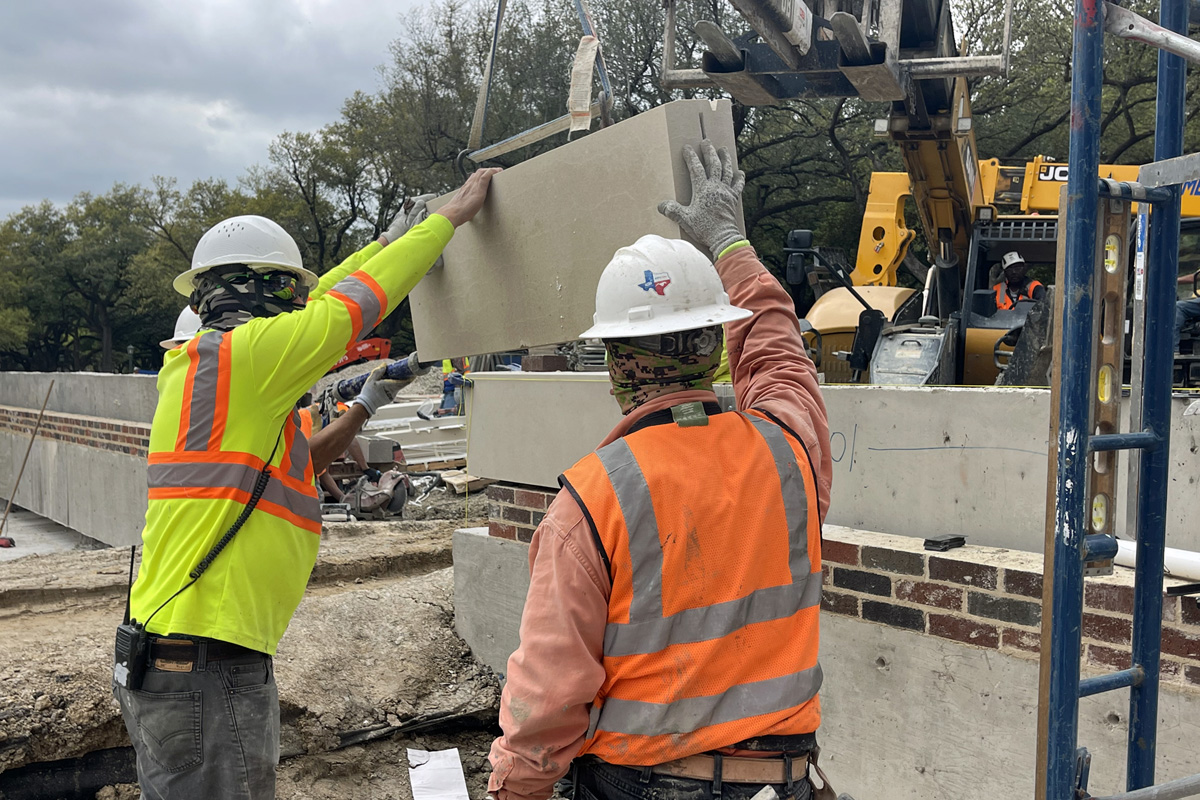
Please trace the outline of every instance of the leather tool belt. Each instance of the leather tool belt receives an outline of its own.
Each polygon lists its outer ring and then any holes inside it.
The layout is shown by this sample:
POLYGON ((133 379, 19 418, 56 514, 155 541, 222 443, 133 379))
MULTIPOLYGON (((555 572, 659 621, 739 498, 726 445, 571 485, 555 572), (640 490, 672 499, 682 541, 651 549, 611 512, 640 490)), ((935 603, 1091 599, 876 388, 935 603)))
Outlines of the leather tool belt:
MULTIPOLYGON (((804 777, 809 763, 809 753, 790 758, 791 775, 787 775, 789 763, 779 756, 758 758, 720 756, 721 766, 720 781, 728 783, 769 784, 786 784, 804 777)), ((699 754, 652 766, 652 773, 708 781, 714 781, 716 756, 704 754, 699 754)))
POLYGON ((232 643, 210 639, 168 638, 151 636, 149 643, 149 654, 150 664, 158 670, 177 672, 191 672, 200 661, 200 649, 205 648, 205 662, 256 655, 266 657, 263 653, 232 643))
POLYGON ((776 756, 753 758, 705 754, 694 755, 650 767, 653 773, 677 777, 714 782, 716 788, 722 783, 771 784, 790 787, 795 781, 808 778, 810 766, 820 778, 822 786, 814 786, 814 800, 834 800, 836 793, 818 764, 820 748, 815 746, 810 752, 788 756, 776 756))

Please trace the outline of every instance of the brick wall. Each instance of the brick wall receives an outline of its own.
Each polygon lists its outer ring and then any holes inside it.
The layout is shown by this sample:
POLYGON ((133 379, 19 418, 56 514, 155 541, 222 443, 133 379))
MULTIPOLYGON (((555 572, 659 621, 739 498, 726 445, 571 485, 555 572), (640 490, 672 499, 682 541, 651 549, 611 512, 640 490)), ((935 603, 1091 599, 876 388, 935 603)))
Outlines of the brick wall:
POLYGON ((489 535, 529 543, 534 531, 543 518, 546 509, 557 493, 541 488, 507 484, 493 484, 487 487, 486 492, 489 503, 489 535))
MULTIPOLYGON (((148 453, 150 425, 81 415, 47 411, 44 415, 38 437, 141 457, 145 457, 148 453)), ((0 406, 0 431, 27 438, 33 430, 39 413, 34 409, 0 406)))
MULTIPOLYGON (((980 546, 968 546, 941 553, 923 551, 923 540, 826 525, 823 552, 824 611, 1037 660, 1040 647, 1042 557, 1038 554, 980 546)), ((1133 600, 1132 571, 1118 567, 1114 575, 1087 579, 1083 625, 1084 662, 1099 671, 1129 668, 1133 600)), ((1163 597, 1162 681, 1178 685, 1200 687, 1200 609, 1195 598, 1163 597)), ((556 493, 545 489, 495 483, 487 488, 489 503, 489 535, 528 542, 556 493)))

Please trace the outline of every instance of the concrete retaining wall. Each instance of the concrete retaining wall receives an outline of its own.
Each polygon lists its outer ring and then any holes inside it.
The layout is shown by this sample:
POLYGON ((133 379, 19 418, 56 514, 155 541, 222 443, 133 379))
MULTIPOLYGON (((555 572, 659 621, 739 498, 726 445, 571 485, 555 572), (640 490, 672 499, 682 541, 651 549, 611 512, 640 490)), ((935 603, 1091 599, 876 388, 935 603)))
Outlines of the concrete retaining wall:
POLYGON ((106 544, 124 546, 139 542, 146 509, 146 455, 150 425, 157 397, 154 377, 87 373, 1 373, 0 378, 0 495, 6 503, 21 465, 36 416, 51 380, 55 380, 40 434, 34 444, 15 499, 16 504, 106 544))
MULTIPOLYGON (((1043 550, 1050 394, 1036 389, 825 386, 823 391, 829 414, 835 480, 827 523, 918 537, 947 533, 966 535, 971 543, 1039 552, 1043 550)), ((472 474, 516 484, 556 488, 558 474, 595 447, 621 418, 605 374, 552 374, 477 373, 468 392, 468 465, 472 474)), ((1200 416, 1183 417, 1187 399, 1173 400, 1172 477, 1168 493, 1168 545, 1200 551, 1200 526, 1190 519, 1200 478, 1200 416)), ((1124 521, 1124 489, 1120 489, 1115 519, 1121 532, 1124 521)))

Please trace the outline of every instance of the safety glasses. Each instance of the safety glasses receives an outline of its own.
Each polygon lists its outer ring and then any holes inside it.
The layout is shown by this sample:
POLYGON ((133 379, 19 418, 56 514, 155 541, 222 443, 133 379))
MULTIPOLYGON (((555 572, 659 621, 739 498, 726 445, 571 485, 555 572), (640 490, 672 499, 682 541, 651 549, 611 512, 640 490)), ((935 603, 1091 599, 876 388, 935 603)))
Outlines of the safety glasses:
POLYGON ((256 276, 262 280, 263 292, 269 294, 282 301, 291 301, 302 298, 308 293, 294 273, 283 271, 257 272, 248 270, 233 272, 222 277, 231 285, 236 286, 248 285, 253 282, 256 276))

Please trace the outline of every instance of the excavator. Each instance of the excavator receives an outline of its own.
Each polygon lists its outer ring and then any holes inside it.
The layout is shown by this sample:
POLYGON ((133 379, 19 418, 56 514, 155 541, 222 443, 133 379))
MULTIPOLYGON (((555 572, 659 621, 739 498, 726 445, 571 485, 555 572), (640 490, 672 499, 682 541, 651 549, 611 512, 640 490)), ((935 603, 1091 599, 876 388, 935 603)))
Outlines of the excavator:
MULTIPOLYGON (((1009 67, 1012 3, 1004 5, 1004 33, 999 54, 960 56, 955 43, 949 0, 816 0, 812 8, 803 0, 728 0, 753 30, 732 39, 711 22, 696 23, 695 31, 706 47, 699 70, 674 67, 674 0, 666 0, 667 20, 661 83, 667 88, 719 88, 746 106, 775 104, 791 98, 852 97, 891 103, 888 117, 876 121, 876 133, 898 144, 905 172, 873 174, 854 267, 813 243, 810 231, 794 231, 789 235, 787 280, 795 293, 810 284, 819 297, 805 315, 826 381, 924 385, 993 384, 1035 303, 1021 300, 1011 309, 996 309, 993 268, 1006 252, 1017 251, 1030 264, 1053 264, 1056 258, 1058 194, 1067 177, 1067 166, 1039 156, 1028 164, 1008 166, 978 157, 967 78, 986 75, 1005 76, 1009 67), (932 261, 917 290, 899 286, 898 274, 916 234, 905 223, 904 206, 911 195, 932 261)), ((1138 166, 1102 166, 1101 177, 1135 181, 1138 166)), ((1185 201, 1184 216, 1200 216, 1200 197, 1193 195, 1185 201)))

